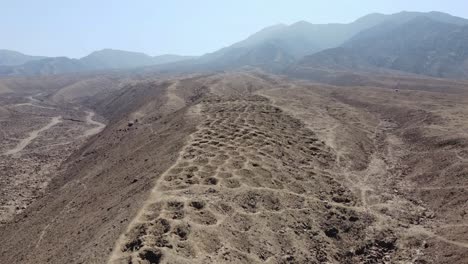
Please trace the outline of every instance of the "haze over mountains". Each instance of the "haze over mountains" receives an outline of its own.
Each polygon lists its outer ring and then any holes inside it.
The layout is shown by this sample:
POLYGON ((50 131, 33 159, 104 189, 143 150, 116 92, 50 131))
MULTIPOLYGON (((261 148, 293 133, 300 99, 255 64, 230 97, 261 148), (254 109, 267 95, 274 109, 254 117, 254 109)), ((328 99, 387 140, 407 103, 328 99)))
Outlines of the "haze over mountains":
POLYGON ((7 50, 0 50, 0 66, 11 66, 20 65, 25 63, 29 61, 44 59, 46 57, 38 56, 32 56, 23 54, 19 52, 7 50))
POLYGON ((174 62, 193 59, 195 57, 187 56, 172 55, 150 56, 143 53, 109 49, 105 49, 91 53, 87 56, 80 59, 72 59, 65 57, 39 57, 26 55, 13 51, 3 50, 0 54, 0 75, 44 75, 100 70, 119 69, 127 69, 174 62))
POLYGON ((303 21, 288 25, 280 24, 266 28, 235 44, 197 58, 173 55, 152 57, 142 53, 113 50, 108 49, 95 52, 81 59, 33 57, 12 52, 8 56, 0 54, 0 75, 41 75, 113 69, 126 69, 149 66, 160 65, 155 70, 187 69, 194 70, 220 70, 251 66, 278 72, 305 72, 309 69, 334 69, 356 71, 383 71, 388 70, 441 77, 468 78, 468 20, 438 12, 423 13, 419 12, 401 12, 393 15, 370 14, 348 24, 313 24, 303 21))
POLYGON ((304 21, 298 22, 289 26, 283 25, 278 25, 267 28, 251 36, 245 40, 234 44, 233 45, 202 57, 201 60, 228 65, 256 65, 267 64, 272 62, 283 63, 289 63, 303 57, 326 49, 338 47, 363 31, 379 26, 383 23, 391 23, 400 24, 415 18, 422 17, 428 18, 437 22, 451 23, 455 25, 463 25, 467 23, 467 20, 442 13, 436 12, 427 13, 411 12, 402 12, 394 15, 372 14, 363 17, 349 24, 312 24, 304 21), (261 54, 268 52, 268 56, 261 54))
POLYGON ((466 77, 468 72, 468 26, 462 26, 433 20, 427 17, 417 17, 403 24, 392 22, 387 22, 368 30, 361 32, 338 48, 330 49, 303 58, 299 64, 305 66, 324 67, 334 69, 338 69, 374 71, 382 68, 438 77, 466 77))

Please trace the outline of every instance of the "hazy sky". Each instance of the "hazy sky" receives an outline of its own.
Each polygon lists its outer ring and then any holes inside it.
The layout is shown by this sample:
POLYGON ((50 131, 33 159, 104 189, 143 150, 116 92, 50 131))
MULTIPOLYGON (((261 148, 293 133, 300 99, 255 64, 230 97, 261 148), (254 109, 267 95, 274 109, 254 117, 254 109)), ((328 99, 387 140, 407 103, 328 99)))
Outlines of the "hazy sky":
POLYGON ((417 11, 441 11, 468 18, 468 0, 462 0, 341 0, 220 0, 59 0, 0 0, 0 49, 11 49, 34 55, 81 57, 95 50, 106 48, 110 48, 144 52, 153 55, 172 53, 186 55, 200 55, 234 43, 267 26, 279 23, 289 24, 303 19, 313 23, 350 22, 359 17, 372 12, 393 13, 404 10, 417 11))

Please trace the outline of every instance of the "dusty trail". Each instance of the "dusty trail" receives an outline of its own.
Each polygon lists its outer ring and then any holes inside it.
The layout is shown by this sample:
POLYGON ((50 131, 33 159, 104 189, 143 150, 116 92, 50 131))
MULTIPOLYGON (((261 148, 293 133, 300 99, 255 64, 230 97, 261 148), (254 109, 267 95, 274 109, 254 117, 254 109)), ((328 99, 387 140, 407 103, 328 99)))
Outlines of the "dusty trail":
MULTIPOLYGON (((38 105, 43 102, 40 102, 42 101, 36 99, 32 96, 27 96, 29 97, 25 97, 31 102, 27 103, 20 103, 12 105, 10 105, 14 107, 23 106, 28 106, 45 109, 49 109, 53 110, 57 108, 53 107, 45 106, 38 105)), ((36 95, 42 95, 40 94, 42 93, 38 94, 36 95)))
POLYGON ((11 105, 15 107, 22 106, 28 106, 40 108, 46 109, 50 109, 53 110, 57 108, 43 106, 31 103, 20 103, 18 104, 11 105))
POLYGON ((406 190, 420 190, 424 191, 439 190, 451 190, 464 189, 468 189, 468 186, 465 186, 462 185, 458 186, 453 186, 439 187, 435 186, 427 187, 422 186, 414 187, 399 187, 399 189, 406 190))
MULTIPOLYGON (((92 120, 95 115, 95 113, 90 111, 86 111, 87 116, 85 120, 86 124, 94 126, 94 127, 88 129, 80 136, 77 138, 85 138, 96 134, 103 130, 106 126, 105 124, 98 121, 92 120)), ((41 148, 48 148, 57 146, 61 146, 69 144, 74 143, 75 140, 59 143, 44 146, 41 148)))
MULTIPOLYGON (((40 103, 42 102, 36 99, 32 96, 28 96, 27 98, 32 102, 36 103, 40 103)), ((41 93, 37 94, 35 95, 37 96, 43 94, 41 93)))
POLYGON ((28 146, 31 142, 32 141, 38 137, 40 133, 45 131, 62 122, 63 121, 61 116, 57 116, 52 118, 50 122, 45 126, 37 130, 30 132, 29 136, 26 138, 21 140, 16 147, 5 152, 4 155, 12 155, 18 153, 28 146))
POLYGON ((96 126, 85 131, 82 137, 88 137, 98 133, 103 129, 104 129, 106 125, 103 123, 93 120, 93 118, 95 115, 95 113, 90 111, 86 111, 87 114, 86 119, 86 123, 94 126, 96 126))
POLYGON ((168 100, 166 105, 167 111, 172 112, 177 110, 185 106, 185 101, 177 95, 175 91, 180 83, 177 79, 176 81, 167 88, 167 96, 168 100))
POLYGON ((461 156, 460 152, 456 151, 458 152, 455 153, 458 159, 462 162, 468 162, 468 158, 464 157, 461 156))
POLYGON ((408 230, 406 230, 410 233, 425 235, 426 236, 437 239, 448 244, 454 245, 460 247, 468 249, 468 243, 461 242, 450 240, 446 238, 443 236, 438 235, 426 229, 421 227, 415 226, 416 227, 412 227, 408 230))

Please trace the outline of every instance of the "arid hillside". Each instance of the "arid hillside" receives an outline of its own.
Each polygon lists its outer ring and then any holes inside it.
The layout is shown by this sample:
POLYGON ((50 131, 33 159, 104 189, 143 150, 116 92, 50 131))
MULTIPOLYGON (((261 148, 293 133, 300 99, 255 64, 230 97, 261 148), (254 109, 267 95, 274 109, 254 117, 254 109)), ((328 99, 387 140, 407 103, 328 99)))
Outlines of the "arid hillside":
POLYGON ((202 75, 84 76, 72 80, 58 75, 47 80, 50 84, 28 88, 24 80, 10 79, 0 83, 0 124, 2 131, 0 190, 8 195, 1 196, 0 263, 443 263, 463 263, 468 261, 468 122, 464 119, 468 114, 468 83, 408 76, 374 76, 332 73, 315 82, 296 80, 255 71, 237 71, 202 75))

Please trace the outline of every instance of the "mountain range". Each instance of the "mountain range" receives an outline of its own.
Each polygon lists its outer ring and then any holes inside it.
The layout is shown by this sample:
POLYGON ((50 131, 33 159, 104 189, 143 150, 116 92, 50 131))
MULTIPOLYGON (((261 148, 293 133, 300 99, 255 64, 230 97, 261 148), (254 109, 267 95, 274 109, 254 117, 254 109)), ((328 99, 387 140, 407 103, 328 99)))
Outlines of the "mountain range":
POLYGON ((299 67, 311 67, 346 70, 373 71, 386 69, 425 75, 450 78, 468 77, 468 25, 459 25, 436 21, 426 17, 417 17, 401 25, 390 21, 360 33, 339 47, 325 50, 305 57, 298 62, 299 67))
POLYGON ((284 73, 305 72, 309 69, 320 69, 374 72, 391 71, 451 78, 468 78, 468 20, 439 12, 401 12, 396 14, 386 15, 377 13, 364 16, 349 24, 313 24, 303 21, 289 25, 279 24, 264 29, 239 42, 214 52, 198 57, 190 57, 171 55, 152 57, 142 53, 106 49, 92 53, 81 59, 33 57, 14 52, 0 52, 0 75, 38 75, 114 69, 126 69, 158 65, 155 69, 160 70, 186 69, 195 70, 224 70, 248 66, 259 67, 265 70, 279 71, 284 73))
POLYGON ((143 53, 109 49, 104 49, 92 53, 80 59, 73 59, 65 57, 39 57, 26 55, 18 52, 6 50, 0 51, 0 75, 43 75, 67 73, 78 72, 102 70, 123 69, 127 69, 175 62, 194 59, 195 57, 188 56, 171 55, 151 56, 143 53))
POLYGON ((253 66, 257 65, 268 64, 272 62, 289 63, 300 59, 305 56, 313 54, 320 51, 340 46, 361 33, 387 23, 399 25, 403 24, 413 19, 422 17, 430 19, 435 22, 448 23, 455 25, 466 25, 468 20, 461 18, 438 12, 422 13, 418 12, 403 12, 392 15, 376 14, 371 14, 363 17, 349 24, 313 24, 303 21, 288 26, 284 25, 276 25, 265 29, 258 32, 244 40, 210 54, 206 54, 199 59, 203 61, 223 65, 249 65, 253 66))
POLYGON ((23 54, 19 52, 8 50, 0 50, 0 66, 12 66, 21 65, 30 61, 38 60, 46 58, 47 57, 39 56, 32 56, 23 54))

